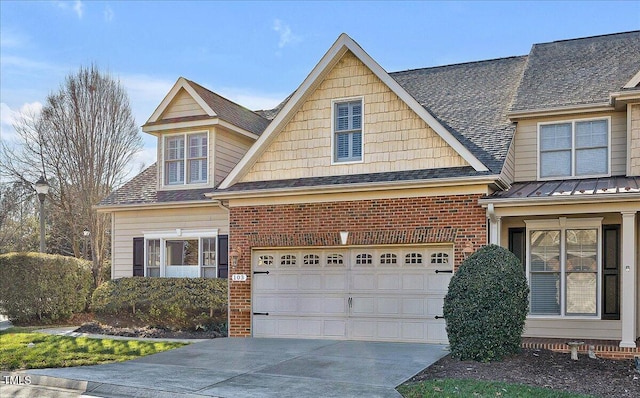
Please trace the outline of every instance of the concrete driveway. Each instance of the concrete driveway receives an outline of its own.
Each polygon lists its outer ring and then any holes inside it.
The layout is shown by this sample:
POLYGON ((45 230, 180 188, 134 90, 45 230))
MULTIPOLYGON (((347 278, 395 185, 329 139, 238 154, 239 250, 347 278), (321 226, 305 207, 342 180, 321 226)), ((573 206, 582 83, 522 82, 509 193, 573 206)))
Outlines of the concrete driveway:
POLYGON ((399 397, 395 387, 447 354, 443 345, 372 342, 284 339, 225 338, 196 343, 177 349, 122 363, 70 368, 30 370, 28 374, 49 376, 71 380, 87 381, 85 395, 108 397, 124 396, 147 397, 200 397, 205 396, 242 398, 247 397, 399 397))

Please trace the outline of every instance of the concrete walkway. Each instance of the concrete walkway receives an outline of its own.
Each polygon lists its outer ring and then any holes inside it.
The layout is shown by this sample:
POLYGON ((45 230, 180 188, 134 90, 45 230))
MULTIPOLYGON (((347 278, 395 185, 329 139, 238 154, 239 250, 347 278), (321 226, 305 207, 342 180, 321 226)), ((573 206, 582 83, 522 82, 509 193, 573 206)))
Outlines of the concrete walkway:
POLYGON ((195 343, 188 346, 122 363, 69 368, 30 370, 26 372, 41 384, 53 379, 56 383, 80 384, 86 396, 117 397, 200 397, 204 396, 244 398, 252 397, 401 397, 394 388, 447 354, 444 345, 288 339, 221 338, 195 343))

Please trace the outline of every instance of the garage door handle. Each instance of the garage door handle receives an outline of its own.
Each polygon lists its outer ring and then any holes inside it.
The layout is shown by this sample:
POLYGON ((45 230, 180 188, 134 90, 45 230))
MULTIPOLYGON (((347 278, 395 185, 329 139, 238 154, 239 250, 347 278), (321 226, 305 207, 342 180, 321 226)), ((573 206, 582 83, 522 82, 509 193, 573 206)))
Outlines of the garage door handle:
POLYGON ((270 314, 267 312, 253 312, 253 315, 263 315, 267 316, 270 314))
POLYGON ((451 270, 435 270, 436 275, 438 273, 453 273, 453 271, 451 270))
POLYGON ((269 271, 254 271, 253 273, 254 275, 257 274, 269 274, 269 271))
POLYGON ((435 319, 443 319, 446 317, 442 316, 435 316, 435 319))

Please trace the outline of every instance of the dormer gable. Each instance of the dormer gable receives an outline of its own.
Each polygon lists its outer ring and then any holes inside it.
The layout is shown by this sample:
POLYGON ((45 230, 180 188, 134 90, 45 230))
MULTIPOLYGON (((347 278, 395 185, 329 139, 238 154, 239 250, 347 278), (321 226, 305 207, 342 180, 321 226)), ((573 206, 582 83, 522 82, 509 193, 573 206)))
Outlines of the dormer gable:
POLYGON ((213 110, 196 91, 187 79, 180 77, 145 124, 157 123, 163 120, 172 119, 183 117, 201 116, 216 117, 217 115, 213 110))

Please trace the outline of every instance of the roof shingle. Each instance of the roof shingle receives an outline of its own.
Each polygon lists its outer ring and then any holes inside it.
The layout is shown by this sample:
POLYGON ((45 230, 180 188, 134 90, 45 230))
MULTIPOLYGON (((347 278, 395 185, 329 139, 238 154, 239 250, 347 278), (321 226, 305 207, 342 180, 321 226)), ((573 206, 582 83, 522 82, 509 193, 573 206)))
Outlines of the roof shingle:
POLYGON ((626 83, 637 73, 640 67, 640 31, 630 32, 537 44, 533 45, 526 68, 515 98, 511 111, 537 110, 575 105, 609 103, 609 93, 621 90, 626 83))

